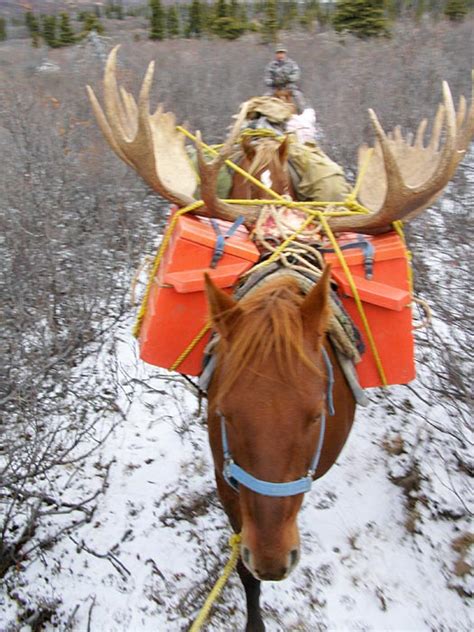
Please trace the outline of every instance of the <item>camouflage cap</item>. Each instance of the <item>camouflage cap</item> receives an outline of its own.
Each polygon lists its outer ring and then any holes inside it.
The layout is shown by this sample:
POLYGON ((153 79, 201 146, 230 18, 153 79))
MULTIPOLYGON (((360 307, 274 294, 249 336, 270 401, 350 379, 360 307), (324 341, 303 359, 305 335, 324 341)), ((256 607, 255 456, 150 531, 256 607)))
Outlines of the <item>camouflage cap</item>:
POLYGON ((274 51, 275 53, 282 52, 287 52, 287 48, 282 44, 277 44, 274 51))

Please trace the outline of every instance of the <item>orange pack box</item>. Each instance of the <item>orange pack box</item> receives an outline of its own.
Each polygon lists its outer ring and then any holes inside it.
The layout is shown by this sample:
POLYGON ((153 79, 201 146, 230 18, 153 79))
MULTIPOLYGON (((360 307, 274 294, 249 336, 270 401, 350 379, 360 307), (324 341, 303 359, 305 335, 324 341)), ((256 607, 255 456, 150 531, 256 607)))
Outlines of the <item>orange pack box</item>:
MULTIPOLYGON (((351 271, 371 329, 388 384, 404 384, 414 379, 415 375, 413 330, 411 305, 412 297, 410 288, 408 254, 401 238, 394 232, 376 236, 358 235, 351 233, 339 235, 338 242, 341 247, 351 244, 351 247, 343 250, 345 259, 351 271)), ((333 279, 338 283, 338 292, 346 309, 362 335, 366 348, 361 361, 356 367, 361 386, 365 387, 382 386, 382 381, 358 310, 347 278, 335 253, 329 252, 324 255, 326 260, 332 264, 333 279)))
MULTIPOLYGON (((178 220, 172 236, 149 293, 146 311, 140 330, 139 341, 141 359, 148 363, 165 368, 172 368, 176 361, 207 323, 208 312, 204 286, 204 272, 208 273, 217 286, 231 293, 232 287, 240 276, 250 268, 259 258, 259 252, 249 238, 247 230, 242 226, 230 237, 226 238, 223 254, 215 268, 210 267, 217 240, 217 232, 207 218, 181 216, 178 220)), ((208 332, 175 370, 190 375, 199 375, 201 371, 203 351, 210 337, 208 332)), ((231 223, 218 220, 219 230, 224 236, 231 227, 231 223)))

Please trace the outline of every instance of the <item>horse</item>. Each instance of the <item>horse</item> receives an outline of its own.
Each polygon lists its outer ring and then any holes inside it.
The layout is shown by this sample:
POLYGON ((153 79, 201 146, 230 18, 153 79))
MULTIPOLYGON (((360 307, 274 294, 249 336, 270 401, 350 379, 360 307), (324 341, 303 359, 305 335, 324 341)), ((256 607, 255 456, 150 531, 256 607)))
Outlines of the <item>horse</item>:
POLYGON ((247 606, 247 632, 261 632, 264 628, 259 602, 261 581, 284 579, 297 565, 300 555, 297 515, 311 481, 324 475, 334 463, 346 442, 353 422, 356 404, 352 392, 343 375, 326 335, 330 315, 329 294, 330 267, 326 266, 320 279, 307 296, 303 295, 296 280, 289 276, 271 280, 238 302, 218 288, 206 276, 206 289, 213 326, 221 337, 216 350, 217 366, 208 391, 208 432, 214 463, 218 494, 234 531, 241 534, 241 555, 237 569, 245 591, 247 606))
MULTIPOLYGON (((279 195, 286 195, 291 198, 295 198, 295 191, 290 177, 288 164, 289 140, 286 135, 283 139, 269 138, 258 138, 254 141, 251 136, 244 136, 241 142, 241 154, 239 166, 248 173, 279 195)), ((267 196, 264 190, 237 172, 234 176, 230 196, 234 199, 261 199, 267 196)))
POLYGON ((297 107, 294 99, 293 90, 286 88, 275 88, 273 92, 272 96, 278 98, 292 107, 294 115, 297 113, 297 107))
MULTIPOLYGON (((347 440, 354 419, 355 401, 325 333, 329 317, 329 268, 325 268, 318 284, 303 298, 295 281, 287 277, 270 280, 237 302, 206 280, 210 316, 221 337, 216 349, 217 367, 209 389, 208 425, 218 491, 234 531, 241 533, 241 557, 237 566, 247 596, 247 631, 261 632, 264 628, 259 605, 260 581, 284 579, 295 567, 299 558, 299 539, 296 518, 311 481, 324 475, 332 466, 347 440)), ((159 107, 150 114, 149 96, 154 66, 152 61, 145 76, 138 101, 116 82, 116 46, 108 57, 104 75, 104 111, 92 89, 88 86, 89 97, 102 133, 118 157, 137 171, 152 189, 173 204, 201 215, 233 221, 243 215, 250 230, 259 222, 261 207, 231 204, 217 197, 218 172, 232 153, 248 114, 249 102, 243 103, 228 137, 210 164, 204 157, 200 134, 196 132, 199 178, 184 148, 184 137, 173 114, 159 107), (199 181, 202 200, 193 197, 199 181)), ((387 136, 373 110, 369 111, 376 138, 374 149, 362 145, 359 152, 358 199, 368 212, 329 217, 327 222, 334 234, 349 231, 372 235, 391 230, 394 221, 412 219, 434 203, 453 176, 470 143, 474 130, 474 102, 468 109, 463 97, 456 111, 448 84, 443 82, 443 98, 432 127, 431 141, 425 142, 426 119, 420 123, 415 134, 403 135, 399 127, 387 136)), ((272 145, 272 160, 262 159, 267 150, 247 147, 249 166, 260 179, 271 179, 272 188, 281 194, 285 192, 285 179, 273 171, 283 164, 285 145, 272 145)), ((247 199, 256 193, 248 188, 247 199)))

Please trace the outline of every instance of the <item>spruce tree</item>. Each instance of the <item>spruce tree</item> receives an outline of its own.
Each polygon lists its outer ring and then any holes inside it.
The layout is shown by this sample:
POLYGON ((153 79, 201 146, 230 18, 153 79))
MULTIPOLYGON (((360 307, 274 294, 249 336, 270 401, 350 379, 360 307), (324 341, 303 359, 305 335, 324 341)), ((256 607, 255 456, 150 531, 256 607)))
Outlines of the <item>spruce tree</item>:
POLYGON ((278 31, 277 4, 275 0, 266 0, 264 8, 264 19, 262 29, 263 39, 265 43, 275 43, 277 39, 278 31))
POLYGON ((283 6, 283 10, 281 20, 281 28, 291 30, 298 18, 298 8, 295 0, 288 0, 283 6))
POLYGON ((201 0, 192 0, 191 4, 188 10, 188 19, 187 24, 185 29, 185 33, 186 37, 191 37, 193 36, 199 38, 202 34, 204 29, 204 25, 205 19, 203 6, 201 0))
POLYGON ((228 13, 229 16, 235 19, 239 19, 239 4, 238 0, 230 0, 229 6, 228 13))
POLYGON ((57 37, 57 20, 55 15, 42 15, 42 35, 45 42, 49 47, 54 48, 58 47, 59 43, 57 37))
POLYGON ((176 5, 170 5, 167 10, 166 15, 166 28, 168 37, 172 38, 175 37, 179 37, 180 31, 179 17, 176 5))
POLYGON ((6 22, 5 18, 1 17, 0 18, 0 41, 5 41, 7 38, 6 26, 6 22))
POLYGON ((388 35, 388 24, 384 10, 384 0, 338 0, 332 21, 334 27, 337 32, 349 32, 360 38, 388 35))
POLYGON ((38 48, 40 44, 40 27, 38 18, 30 11, 25 12, 25 23, 28 29, 32 39, 32 45, 34 48, 38 48))
POLYGON ((59 36, 59 42, 61 46, 64 46, 72 44, 75 42, 75 35, 70 23, 70 18, 67 12, 60 13, 59 36))
POLYGON ((237 14, 237 17, 241 24, 243 29, 246 30, 248 29, 249 25, 248 19, 247 10, 245 3, 240 3, 237 14))
POLYGON ((83 33, 87 34, 92 31, 96 31, 98 34, 102 34, 105 30, 103 25, 94 13, 85 12, 83 18, 83 33))
POLYGON ((226 0, 216 0, 214 11, 215 13, 215 19, 223 18, 224 17, 228 17, 229 13, 229 9, 226 0))
POLYGON ((303 8, 303 12, 299 15, 298 20, 301 26, 307 30, 311 30, 315 21, 315 20, 322 21, 321 16, 323 15, 320 9, 318 0, 309 0, 309 2, 305 2, 305 4, 303 8))
POLYGON ((448 0, 444 10, 444 14, 452 21, 463 21, 465 17, 468 12, 467 0, 448 0))
POLYGON ((163 40, 165 33, 165 25, 164 12, 160 0, 149 0, 149 6, 151 10, 150 25, 150 39, 155 40, 163 40))
POLYGON ((418 0, 415 11, 415 16, 416 22, 420 22, 421 21, 426 10, 425 0, 418 0))

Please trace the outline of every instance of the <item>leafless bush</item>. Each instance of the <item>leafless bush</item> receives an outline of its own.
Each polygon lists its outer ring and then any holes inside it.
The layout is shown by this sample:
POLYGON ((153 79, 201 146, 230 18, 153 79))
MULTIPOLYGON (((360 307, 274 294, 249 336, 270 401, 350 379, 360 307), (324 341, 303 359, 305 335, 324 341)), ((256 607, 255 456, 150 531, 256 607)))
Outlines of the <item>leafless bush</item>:
POLYGON ((98 447, 111 430, 102 419, 116 405, 117 389, 113 364, 91 360, 104 352, 104 333, 125 311, 131 274, 153 224, 153 203, 144 187, 117 162, 112 163, 92 124, 83 91, 84 82, 69 65, 58 75, 32 75, 27 67, 13 79, 6 70, 0 104, 2 114, 0 171, 3 247, 3 375, 1 399, 3 414, 0 430, 0 504, 3 520, 0 530, 0 575, 63 531, 91 517, 98 492, 103 488, 103 475, 99 475, 94 492, 77 489, 75 474, 93 445, 98 447), (71 516, 54 533, 37 531, 54 516, 71 516), (66 482, 58 475, 68 467, 66 482), (88 357, 86 369, 81 365, 88 357))
MULTIPOLYGON (((25 42, 10 42, 0 52, 0 187, 1 227, 4 238, 4 389, 1 400, 5 414, 0 427, 0 502, 4 520, 0 535, 0 575, 38 546, 31 539, 54 514, 75 516, 60 525, 59 531, 91 517, 96 494, 70 488, 73 483, 56 483, 59 469, 78 466, 94 442, 99 445, 110 429, 102 426, 103 412, 116 404, 114 370, 107 363, 84 365, 86 357, 98 358, 106 329, 127 310, 126 290, 139 257, 150 245, 160 226, 160 201, 109 151, 97 130, 84 94, 84 84, 99 85, 102 67, 85 46, 49 52, 61 71, 47 75, 34 72, 45 51, 32 51, 25 42)), ((325 149, 350 171, 354 170, 357 145, 371 136, 366 109, 373 106, 387 129, 398 123, 411 127, 424 116, 432 116, 440 97, 440 81, 447 78, 455 95, 469 92, 470 71, 469 38, 473 22, 458 25, 425 23, 400 29, 391 40, 365 42, 327 32, 317 36, 291 35, 286 39, 291 54, 302 66, 306 99, 315 106, 325 135, 325 149)), ((193 129, 201 129, 207 142, 221 141, 240 102, 263 91, 262 71, 272 52, 250 36, 235 42, 201 41, 132 42, 132 34, 123 33, 119 79, 136 94, 148 60, 157 59, 154 95, 193 129)), ((410 230, 410 239, 417 253, 415 276, 418 290, 433 303, 448 332, 448 343, 436 333, 426 340, 427 355, 437 378, 429 386, 433 397, 462 408, 461 433, 465 428, 468 391, 462 376, 468 365, 466 290, 470 278, 465 248, 469 242, 465 203, 470 171, 463 169, 451 189, 456 212, 435 210, 410 230), (431 258, 434 251, 444 253, 437 265, 441 274, 434 280, 431 258)), ((52 535, 45 530, 38 537, 44 547, 52 535)), ((100 491, 105 481, 106 468, 95 486, 100 491)), ((461 449, 461 468, 468 465, 461 449)))

